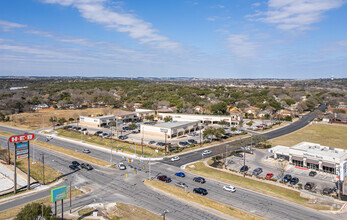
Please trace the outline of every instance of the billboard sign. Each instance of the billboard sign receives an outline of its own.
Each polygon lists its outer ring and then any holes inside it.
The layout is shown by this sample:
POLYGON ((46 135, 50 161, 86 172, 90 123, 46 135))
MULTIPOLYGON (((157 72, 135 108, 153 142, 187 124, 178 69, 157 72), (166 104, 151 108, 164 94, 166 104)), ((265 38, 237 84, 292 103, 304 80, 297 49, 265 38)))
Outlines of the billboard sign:
POLYGON ((28 149, 26 148, 22 149, 20 149, 16 150, 16 154, 18 155, 23 154, 28 154, 28 149))
POLYGON ((28 148, 29 144, 29 142, 25 142, 21 143, 17 143, 16 145, 16 149, 24 148, 28 148))
POLYGON ((35 135, 33 134, 25 134, 23 135, 18 135, 12 136, 9 138, 9 142, 12 143, 21 142, 33 140, 35 137, 35 135))
POLYGON ((16 159, 21 159, 29 157, 28 156, 28 154, 24 154, 22 155, 18 155, 17 154, 16 159))
POLYGON ((55 202, 66 198, 67 197, 66 188, 67 190, 66 185, 59 187, 51 190, 51 202, 55 202))

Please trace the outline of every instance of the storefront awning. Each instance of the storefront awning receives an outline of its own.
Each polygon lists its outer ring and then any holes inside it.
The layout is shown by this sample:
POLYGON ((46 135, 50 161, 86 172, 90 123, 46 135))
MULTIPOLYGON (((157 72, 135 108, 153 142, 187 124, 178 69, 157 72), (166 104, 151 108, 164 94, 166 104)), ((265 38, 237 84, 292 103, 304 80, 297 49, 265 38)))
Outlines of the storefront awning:
POLYGON ((328 167, 334 168, 337 166, 333 163, 322 162, 322 165, 328 167))
POLYGON ((292 160, 303 161, 303 158, 301 157, 296 156, 292 156, 292 160))
POLYGON ((308 163, 315 164, 317 164, 318 166, 319 162, 320 161, 316 160, 310 159, 306 159, 307 164, 308 163))

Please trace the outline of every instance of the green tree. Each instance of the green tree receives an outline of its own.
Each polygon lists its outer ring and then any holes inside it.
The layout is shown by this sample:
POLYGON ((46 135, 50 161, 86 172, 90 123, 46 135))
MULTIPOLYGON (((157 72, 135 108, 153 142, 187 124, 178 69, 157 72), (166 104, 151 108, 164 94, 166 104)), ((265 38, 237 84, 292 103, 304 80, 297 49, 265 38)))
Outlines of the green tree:
POLYGON ((232 131, 236 131, 238 129, 236 127, 232 127, 231 130, 232 131))
POLYGON ((246 125, 248 125, 250 128, 253 124, 253 122, 251 121, 247 122, 246 125))
POLYGON ((225 126, 229 124, 229 123, 223 120, 222 120, 218 122, 218 124, 224 127, 225 126))
POLYGON ((222 115, 226 113, 227 109, 227 104, 224 102, 219 102, 219 103, 212 105, 211 106, 211 110, 213 114, 215 114, 222 115))
POLYGON ((60 124, 65 125, 63 124, 67 122, 67 121, 64 117, 62 119, 61 117, 58 121, 60 124))
POLYGON ((55 117, 52 117, 48 120, 52 123, 53 127, 53 131, 55 128, 55 124, 57 120, 58 119, 54 116, 55 117))
POLYGON ((287 121, 292 121, 292 117, 288 115, 286 116, 285 116, 284 120, 287 121))
POLYGON ((69 122, 71 123, 76 120, 73 118, 69 118, 69 122))
POLYGON ((129 128, 133 130, 137 128, 137 125, 135 123, 131 123, 129 126, 129 128))
POLYGON ((52 211, 50 206, 46 206, 42 204, 42 205, 38 203, 31 203, 29 204, 28 204, 23 208, 21 210, 17 215, 15 219, 18 220, 32 220, 37 219, 40 215, 41 217, 43 212, 43 217, 47 220, 53 220, 58 219, 52 215, 52 211))
POLYGON ((207 127, 203 132, 203 138, 211 138, 214 134, 214 128, 212 127, 207 127))
POLYGON ((150 116, 146 116, 145 119, 149 121, 153 121, 154 119, 154 115, 148 115, 150 116))
POLYGON ((171 116, 166 116, 164 119, 165 122, 169 122, 173 120, 171 116))

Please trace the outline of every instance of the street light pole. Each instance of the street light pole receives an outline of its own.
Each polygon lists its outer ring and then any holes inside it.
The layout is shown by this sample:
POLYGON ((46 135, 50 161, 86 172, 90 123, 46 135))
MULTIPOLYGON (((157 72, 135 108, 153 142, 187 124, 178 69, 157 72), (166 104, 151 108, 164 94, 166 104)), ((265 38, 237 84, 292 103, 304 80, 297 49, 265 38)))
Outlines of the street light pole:
POLYGON ((202 125, 200 128, 200 149, 202 146, 202 136, 201 138, 202 134, 202 130, 201 132, 202 128, 202 125))
POLYGON ((43 185, 45 185, 45 181, 44 168, 44 153, 40 154, 42 155, 42 169, 43 181, 43 185))
POLYGON ((11 157, 9 143, 9 138, 8 141, 8 160, 9 166, 11 163, 11 157))

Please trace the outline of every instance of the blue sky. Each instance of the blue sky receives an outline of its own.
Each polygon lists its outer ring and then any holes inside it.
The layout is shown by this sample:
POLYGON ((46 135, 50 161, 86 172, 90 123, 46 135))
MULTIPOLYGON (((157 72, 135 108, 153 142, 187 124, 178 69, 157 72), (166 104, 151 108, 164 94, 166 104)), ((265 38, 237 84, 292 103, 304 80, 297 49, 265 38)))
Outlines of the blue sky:
POLYGON ((104 0, 0 0, 0 76, 14 75, 27 76, 72 76, 181 77, 224 78, 312 78, 347 77, 347 0, 213 0, 138 0, 126 1, 104 0))

